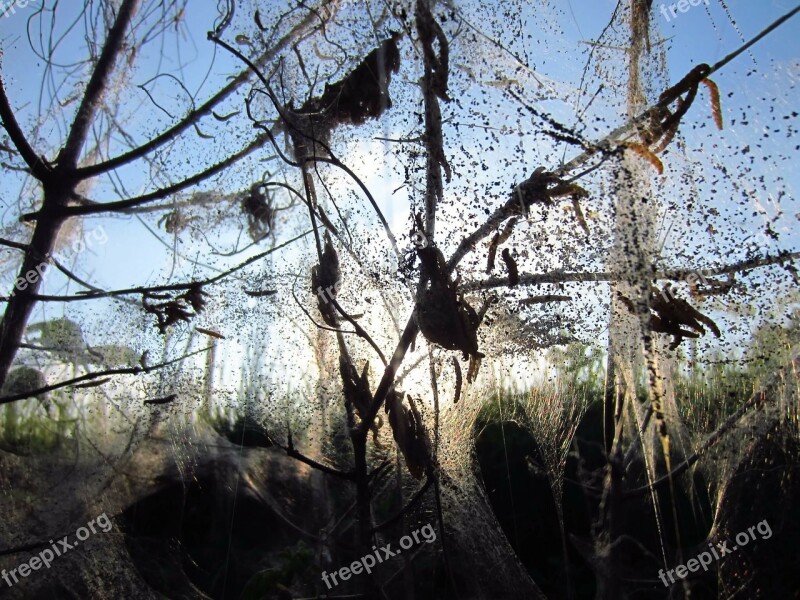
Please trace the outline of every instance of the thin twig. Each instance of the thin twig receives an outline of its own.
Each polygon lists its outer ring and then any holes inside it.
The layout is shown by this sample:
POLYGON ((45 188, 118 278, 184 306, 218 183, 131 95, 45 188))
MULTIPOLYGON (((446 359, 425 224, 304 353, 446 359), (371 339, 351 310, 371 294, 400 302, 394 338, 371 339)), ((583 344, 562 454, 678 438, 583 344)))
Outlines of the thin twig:
POLYGON ((135 375, 146 373, 163 368, 182 361, 192 356, 206 352, 212 347, 210 346, 177 358, 154 365, 112 369, 96 372, 90 372, 78 377, 32 390, 0 398, 0 405, 9 403, 45 394, 51 391, 75 385, 83 382, 114 375, 122 375, 126 374, 135 375))
POLYGON ((308 231, 281 244, 252 257, 241 263, 217 275, 204 280, 172 284, 144 287, 136 287, 117 290, 90 292, 67 296, 37 295, 33 297, 39 301, 51 301, 66 302, 134 294, 141 294, 187 290, 194 288, 198 286, 203 287, 211 285, 276 251, 281 249, 312 233, 308 231))

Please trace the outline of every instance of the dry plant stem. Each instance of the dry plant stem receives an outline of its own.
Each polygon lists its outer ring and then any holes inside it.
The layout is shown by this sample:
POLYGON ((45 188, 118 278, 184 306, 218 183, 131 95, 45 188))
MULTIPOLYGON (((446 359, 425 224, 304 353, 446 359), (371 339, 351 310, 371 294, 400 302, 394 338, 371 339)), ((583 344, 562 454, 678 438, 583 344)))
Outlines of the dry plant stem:
POLYGON ((440 408, 436 369, 431 346, 428 346, 429 369, 434 406, 434 444, 432 456, 430 460, 428 478, 433 480, 436 508, 437 521, 439 530, 439 537, 442 550, 442 558, 452 590, 458 596, 454 576, 450 564, 447 550, 446 537, 443 514, 441 503, 441 494, 439 477, 440 473, 438 459, 440 428, 440 408))
POLYGON ((272 438, 270 438, 274 444, 285 452, 288 456, 306 464, 311 467, 324 473, 351 481, 354 479, 354 474, 350 471, 346 472, 338 470, 314 460, 304 455, 295 449, 290 435, 287 446, 280 445, 272 438))
MULTIPOLYGON (((444 157, 441 115, 438 97, 434 88, 432 56, 434 51, 432 47, 432 40, 425 40, 421 32, 420 37, 424 46, 423 53, 424 75, 421 81, 425 111, 425 133, 423 139, 426 150, 426 191, 424 200, 425 212, 425 234, 429 243, 433 243, 435 236, 436 205, 443 198, 442 162, 447 163, 444 157)), ((424 0, 417 0, 417 30, 423 27, 422 23, 427 21, 435 25, 434 19, 424 0)))
POLYGON ((652 403, 650 403, 647 408, 645 415, 639 428, 638 428, 636 441, 630 445, 626 454, 623 465, 626 473, 633 461, 637 448, 641 447, 643 450, 644 446, 643 437, 654 411, 652 403))
POLYGON ((705 440, 692 455, 669 472, 649 485, 627 491, 624 496, 629 497, 645 494, 670 483, 671 479, 676 477, 689 469, 701 458, 703 454, 719 442, 727 433, 731 431, 739 420, 751 409, 759 409, 778 394, 781 382, 789 378, 796 378, 800 370, 800 354, 796 354, 789 364, 780 368, 763 388, 754 394, 734 413, 724 421, 722 425, 705 440))
MULTIPOLYGON (((139 6, 139 0, 124 0, 119 8, 114 24, 111 28, 88 83, 63 150, 59 153, 57 165, 53 168, 44 168, 26 141, 14 118, 4 88, 0 87, 0 116, 6 129, 26 162, 31 161, 29 165, 33 174, 38 174, 44 191, 42 206, 29 246, 19 271, 19 277, 23 277, 37 267, 37 256, 46 256, 52 253, 57 236, 64 221, 63 212, 76 187, 75 170, 92 121, 98 109, 108 84, 111 72, 117 59, 124 48, 125 34, 139 6)), ((41 279, 10 297, 0 325, 0 385, 4 382, 14 359, 26 325, 36 302, 35 297, 42 284, 41 279)))

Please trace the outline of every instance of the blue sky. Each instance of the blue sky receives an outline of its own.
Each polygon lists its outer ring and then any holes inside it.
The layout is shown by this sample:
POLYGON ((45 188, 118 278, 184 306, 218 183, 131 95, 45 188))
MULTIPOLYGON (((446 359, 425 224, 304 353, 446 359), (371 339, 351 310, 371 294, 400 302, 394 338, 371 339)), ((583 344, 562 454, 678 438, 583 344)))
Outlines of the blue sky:
MULTIPOLYGON (((750 125, 741 125, 740 111, 755 112, 754 125, 765 125, 769 106, 785 112, 797 107, 796 91, 789 84, 800 79, 800 17, 795 17, 713 77, 721 89, 726 117, 738 118, 739 123, 728 123, 720 138, 730 147, 752 143, 757 137, 750 125)), ((654 2, 653 28, 666 38, 667 83, 676 81, 699 62, 715 63, 792 7, 784 0, 766 1, 728 0, 726 10, 718 0, 692 7, 668 21, 660 11, 662 4, 668 12, 671 2, 654 2)), ((586 41, 595 39, 606 24, 616 4, 614 0, 554 0, 541 6, 525 5, 520 16, 521 28, 535 21, 533 12, 545 9, 564 37, 543 38, 537 46, 521 40, 510 40, 508 45, 527 53, 535 72, 576 87, 586 58, 586 41)), ((102 287, 112 288, 165 281, 171 270, 164 244, 172 242, 162 229, 159 242, 134 218, 94 220, 86 229, 102 224, 110 241, 81 263, 81 271, 102 287)), ((160 63, 163 70, 179 73, 189 90, 203 100, 213 93, 226 76, 241 70, 239 62, 204 39, 215 18, 208 2, 209 10, 198 10, 195 3, 176 26, 177 35, 166 47, 151 47, 140 59, 144 66, 133 74, 132 86, 148 82, 145 73, 160 63)), ((29 50, 25 32, 34 9, 29 6, 0 19, 3 60, 2 71, 14 107, 20 107, 20 121, 29 128, 37 112, 43 62, 29 50)), ((184 162, 190 167, 218 144, 227 149, 245 129, 231 131, 219 130, 217 141, 177 145, 172 165, 184 162)), ((709 133, 710 111, 707 101, 699 99, 689 115, 701 128, 693 157, 710 164, 718 152, 709 133)), ((161 131, 175 121, 161 111, 129 109, 131 124, 143 132, 161 131)), ((407 218, 407 199, 380 188, 379 200, 390 222, 402 228, 407 218)), ((263 166, 254 160, 220 180, 228 191, 241 189, 260 175, 263 166)), ((179 115, 188 107, 182 89, 162 80, 159 97, 170 114, 179 115)), ((371 185, 394 188, 385 181, 397 175, 387 170, 370 170, 370 159, 359 155, 355 167, 371 185)), ((781 222, 788 230, 781 244, 795 250, 799 245, 791 209, 781 222)), ((3 173, 6 204, 16 197, 22 183, 19 177, 3 173)), ((222 267, 227 262, 207 255, 200 245, 190 242, 185 245, 187 254, 222 267)), ((764 156, 779 151, 792 152, 793 140, 772 140, 760 153, 764 156)), ((697 231, 672 228, 673 243, 690 247, 697 231)), ((133 192, 148 179, 148 172, 127 172, 126 179, 133 192)), ((507 178, 516 180, 530 172, 531 165, 520 160, 507 178)), ((798 190, 797 172, 781 172, 788 190, 798 190)), ((112 199, 110 186, 101 184, 91 192, 98 199, 112 199)), ((171 280, 185 280, 192 267, 184 260, 171 280)), ((594 123, 598 136, 618 123, 598 121, 594 123)), ((744 228, 750 213, 733 213, 730 218, 744 228)), ((40 134, 47 140, 58 136, 59 130, 54 126, 40 134)), ((552 110, 569 116, 569 103, 563 102, 552 110)), ((72 39, 65 40, 62 61, 69 59, 72 39)), ((774 208, 767 197, 757 199, 768 211, 774 208)), ((220 243, 233 239, 228 231, 215 238, 220 243)), ((3 211, 2 223, 7 225, 13 212, 3 211)), ((260 3, 266 15, 276 3, 260 3)), ((774 176, 768 163, 763 169, 767 177, 774 176)), ((784 205, 798 207, 793 195, 784 205)), ((241 95, 229 108, 241 108, 241 95)), ((62 5, 77 11, 78 4, 62 5)), ((685 189, 685 184, 675 184, 678 191, 685 189)), ((461 3, 468 13, 472 4, 461 3)), ((475 186, 481 179, 465 182, 475 186)))

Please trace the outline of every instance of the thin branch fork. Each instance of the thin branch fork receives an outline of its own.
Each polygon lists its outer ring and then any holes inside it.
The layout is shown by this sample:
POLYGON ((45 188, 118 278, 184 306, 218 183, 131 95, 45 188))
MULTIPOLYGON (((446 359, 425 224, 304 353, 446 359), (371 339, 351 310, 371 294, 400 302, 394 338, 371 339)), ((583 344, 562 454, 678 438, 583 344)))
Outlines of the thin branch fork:
POLYGON ((351 481, 356 479, 352 471, 344 472, 314 460, 306 456, 295 449, 291 432, 289 432, 286 446, 282 445, 276 441, 270 435, 270 440, 279 448, 285 452, 288 456, 306 464, 311 467, 324 473, 351 481))
POLYGON ((52 168, 43 158, 39 157, 30 145, 22 131, 17 121, 7 96, 4 82, 0 76, 0 116, 4 128, 8 133, 11 141, 14 145, 29 168, 32 176, 40 181, 46 181, 52 174, 52 168))
POLYGON ((142 373, 148 373, 180 362, 192 356, 206 352, 213 347, 209 346, 185 355, 178 358, 153 365, 124 368, 112 369, 96 372, 90 372, 75 378, 46 386, 37 389, 0 398, 0 405, 9 403, 41 395, 61 388, 73 386, 84 382, 116 375, 122 375, 127 374, 134 375, 138 375, 142 373))
POLYGON ((258 254, 227 270, 215 276, 203 280, 197 281, 146 287, 136 287, 124 289, 107 291, 92 291, 74 295, 57 296, 45 295, 35 295, 34 299, 41 301, 69 302, 136 294, 144 294, 175 291, 185 291, 199 286, 203 287, 217 283, 230 275, 263 258, 270 254, 286 247, 308 235, 311 231, 307 231, 277 246, 258 254))
MULTIPOLYGON (((680 281, 691 275, 698 273, 709 276, 730 274, 744 272, 762 267, 786 263, 800 258, 800 252, 783 252, 776 255, 753 258, 714 268, 684 269, 674 269, 658 272, 654 275, 654 279, 680 281)), ((519 285, 535 285, 574 282, 610 282, 618 280, 620 274, 611 272, 569 272, 557 270, 552 272, 543 274, 528 274, 519 276, 519 285)), ((466 291, 473 291, 505 287, 509 285, 509 277, 494 277, 481 281, 466 282, 460 288, 466 291)))
MULTIPOLYGON (((138 159, 160 147, 177 137, 211 113, 214 108, 250 79, 252 72, 248 69, 243 69, 230 83, 200 106, 186 115, 181 121, 166 131, 140 146, 107 161, 77 169, 75 175, 77 179, 82 180, 104 173, 125 165, 138 159)), ((272 60, 296 39, 305 35, 315 16, 320 19, 318 12, 312 9, 312 13, 305 17, 293 30, 260 56, 254 63, 260 66, 272 60)), ((324 28, 324 21, 311 29, 324 28)), ((322 5, 332 4, 330 0, 323 0, 322 5)))

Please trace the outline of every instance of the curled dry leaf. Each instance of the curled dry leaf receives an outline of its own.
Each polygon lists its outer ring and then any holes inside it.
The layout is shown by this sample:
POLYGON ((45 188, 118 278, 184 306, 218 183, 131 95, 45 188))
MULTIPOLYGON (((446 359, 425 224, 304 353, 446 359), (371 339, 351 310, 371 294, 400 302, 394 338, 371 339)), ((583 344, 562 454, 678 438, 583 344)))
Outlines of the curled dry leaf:
POLYGON ((164 299, 164 295, 150 294, 144 294, 142 305, 145 311, 156 316, 157 320, 156 326, 163 335, 169 326, 180 321, 188 321, 202 312, 206 305, 205 294, 200 284, 196 284, 185 292, 164 302, 152 304, 148 301, 155 299, 164 299))
POLYGON ((710 97, 711 108, 714 121, 719 130, 723 130, 723 121, 721 109, 720 96, 719 89, 715 82, 709 79, 703 79, 702 82, 708 89, 710 97))
POLYGON ((674 337, 669 349, 676 349, 684 338, 698 338, 706 333, 703 324, 710 328, 716 337, 720 337, 721 333, 714 321, 694 308, 685 300, 674 295, 671 286, 665 285, 663 289, 651 288, 650 307, 656 313, 651 319, 651 327, 653 331, 670 334, 674 337))
POLYGON ((552 205, 553 200, 564 197, 570 197, 574 199, 581 199, 589 196, 588 192, 577 184, 563 179, 552 173, 545 171, 544 167, 538 167, 529 178, 516 186, 504 208, 508 215, 527 215, 528 209, 534 204, 552 205))
POLYGON ((388 91, 392 73, 398 73, 400 65, 400 55, 398 44, 401 34, 392 32, 391 37, 383 41, 379 47, 375 49, 351 72, 343 79, 331 85, 326 84, 324 94, 318 98, 312 98, 305 102, 298 112, 320 114, 327 120, 330 127, 344 123, 362 124, 369 118, 377 118, 392 104, 388 91))
POLYGON ((505 248, 501 255, 509 274, 509 287, 515 287, 519 282, 519 274, 517 265, 508 248, 505 248))
MULTIPOLYGON (((649 306, 651 311, 649 326, 653 332, 668 334, 674 337, 669 349, 675 350, 685 338, 696 339, 706 334, 705 324, 716 337, 721 337, 721 332, 715 322, 709 317, 701 313, 682 298, 676 297, 670 285, 668 284, 660 290, 654 286, 650 289, 649 306)), ((636 312, 635 304, 631 299, 618 292, 618 296, 625 306, 632 312, 636 312)))
POLYGON ((647 147, 637 142, 628 142, 623 146, 646 160, 655 168, 659 175, 663 174, 664 169, 662 161, 647 147))
POLYGON ((257 240, 262 238, 273 231, 275 214, 271 203, 271 199, 266 196, 264 192, 264 186, 260 183, 255 183, 243 197, 241 203, 241 210, 246 216, 248 224, 248 229, 252 239, 257 240))
POLYGON ((489 248, 486 273, 489 274, 494 268, 497 250, 500 244, 504 243, 512 235, 514 227, 518 221, 518 217, 513 217, 508 222, 505 227, 494 235, 489 248))
MULTIPOLYGON (((356 415, 361 419, 367 413, 372 401, 372 395, 369 384, 369 361, 366 362, 360 376, 348 356, 344 353, 340 353, 340 373, 342 378, 344 398, 355 410, 356 415)), ((379 447, 378 432, 382 424, 382 419, 378 417, 370 426, 373 436, 374 443, 379 447)))
POLYGON ((421 262, 421 281, 422 287, 415 312, 415 317, 421 332, 428 341, 439 345, 446 349, 462 351, 464 357, 471 356, 482 358, 484 355, 478 351, 477 338, 477 329, 480 324, 478 313, 461 297, 457 293, 457 287, 447 273, 445 260, 439 249, 434 247, 417 249, 421 262))
POLYGON ((338 315, 335 307, 330 300, 337 297, 341 282, 341 274, 338 255, 327 232, 325 232, 325 244, 320 263, 312 268, 311 275, 311 285, 312 291, 317 297, 318 309, 325 323, 331 327, 338 327, 339 323, 338 315))
POLYGON ((415 479, 420 480, 428 467, 429 463, 428 441, 421 417, 412 398, 408 396, 410 410, 403 405, 403 394, 393 390, 386 396, 385 411, 388 415, 389 423, 392 430, 394 439, 403 455, 409 471, 415 479))
POLYGON ((453 404, 457 404, 459 400, 461 395, 462 385, 462 374, 460 366, 457 358, 453 355, 452 362, 455 373, 455 384, 454 399, 453 404))

